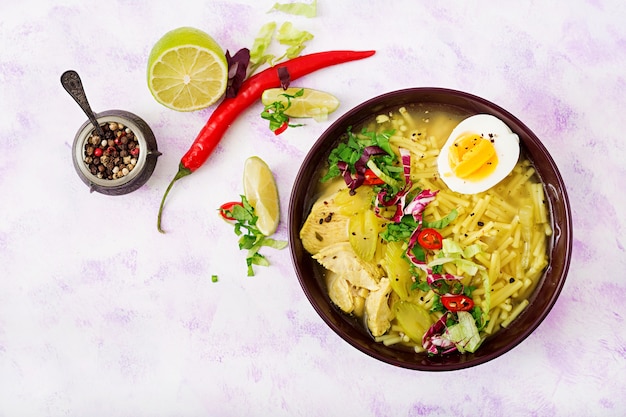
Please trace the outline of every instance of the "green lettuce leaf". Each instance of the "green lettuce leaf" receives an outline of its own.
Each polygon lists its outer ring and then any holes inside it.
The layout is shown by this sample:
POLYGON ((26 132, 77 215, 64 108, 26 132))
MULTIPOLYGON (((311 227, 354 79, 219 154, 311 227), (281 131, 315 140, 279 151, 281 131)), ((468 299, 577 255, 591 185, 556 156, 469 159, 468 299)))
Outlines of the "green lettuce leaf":
POLYGON ((253 45, 250 50, 250 61, 252 72, 261 65, 272 60, 275 56, 271 54, 265 54, 272 41, 276 27, 276 22, 269 22, 262 26, 258 34, 253 43, 253 45))
POLYGON ((286 22, 282 24, 277 33, 276 38, 280 44, 289 46, 284 55, 278 60, 287 59, 291 59, 297 57, 306 46, 306 42, 313 39, 315 37, 309 32, 296 29, 291 22, 286 22))
POLYGON ((425 228, 429 228, 442 229, 447 226, 458 217, 458 212, 455 208, 449 214, 442 218, 438 220, 432 222, 424 221, 422 227, 425 228))
POLYGON ((458 315, 458 323, 447 328, 445 335, 448 339, 454 343, 458 350, 462 353, 466 351, 469 352, 475 352, 482 342, 480 335, 473 316, 469 312, 461 311, 457 313, 458 315))
POLYGON ((479 244, 474 244, 470 245, 463 249, 459 243, 451 239, 444 239, 442 243, 442 251, 446 257, 462 257, 468 259, 472 258, 479 253, 483 251, 479 244))
POLYGON ((317 13, 317 1, 313 0, 312 3, 307 3, 297 2, 285 4, 283 3, 275 3, 273 7, 269 11, 279 11, 290 14, 294 15, 298 15, 310 18, 315 17, 317 13))

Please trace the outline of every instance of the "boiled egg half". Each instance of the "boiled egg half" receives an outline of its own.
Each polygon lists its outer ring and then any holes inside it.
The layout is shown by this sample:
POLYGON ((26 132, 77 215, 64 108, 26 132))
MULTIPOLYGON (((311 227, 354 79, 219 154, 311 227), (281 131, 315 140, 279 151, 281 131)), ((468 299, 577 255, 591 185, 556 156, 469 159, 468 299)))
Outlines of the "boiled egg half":
POLYGON ((448 186, 451 190, 464 194, 474 194, 482 192, 496 185, 512 171, 518 160, 520 152, 519 137, 505 123, 495 116, 486 114, 479 114, 466 118, 455 127, 441 150, 437 160, 440 177, 448 186))

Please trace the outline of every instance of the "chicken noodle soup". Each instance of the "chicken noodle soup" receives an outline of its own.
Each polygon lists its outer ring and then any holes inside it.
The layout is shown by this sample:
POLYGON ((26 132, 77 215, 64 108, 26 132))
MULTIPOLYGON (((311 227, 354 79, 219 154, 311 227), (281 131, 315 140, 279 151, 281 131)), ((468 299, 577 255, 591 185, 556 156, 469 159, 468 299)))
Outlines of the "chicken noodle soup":
POLYGON ((320 184, 318 196, 300 232, 303 246, 323 268, 328 294, 333 303, 345 313, 360 318, 369 333, 379 342, 436 354, 475 351, 486 338, 509 325, 529 305, 529 298, 548 264, 548 245, 552 230, 543 187, 531 162, 522 154, 510 173, 493 187, 475 194, 463 194, 451 191, 440 177, 437 159, 450 133, 466 116, 454 108, 437 105, 415 105, 376 115, 359 130, 349 130, 329 158, 328 171, 320 184), (418 242, 418 233, 427 230, 442 241, 432 247, 418 242))

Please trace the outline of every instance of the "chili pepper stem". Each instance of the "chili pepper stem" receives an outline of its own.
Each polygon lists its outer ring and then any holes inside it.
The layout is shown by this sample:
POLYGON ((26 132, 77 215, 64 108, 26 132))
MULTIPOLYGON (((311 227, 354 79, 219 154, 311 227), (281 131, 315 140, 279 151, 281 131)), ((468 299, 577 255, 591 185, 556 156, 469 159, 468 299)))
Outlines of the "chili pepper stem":
POLYGON ((165 233, 161 226, 162 217, 165 201, 167 197, 175 182, 182 178, 191 174, 193 172, 188 168, 186 168, 181 162, 179 165, 179 169, 177 173, 171 181, 168 186, 162 198, 159 209, 157 223, 157 228, 160 233, 165 233))

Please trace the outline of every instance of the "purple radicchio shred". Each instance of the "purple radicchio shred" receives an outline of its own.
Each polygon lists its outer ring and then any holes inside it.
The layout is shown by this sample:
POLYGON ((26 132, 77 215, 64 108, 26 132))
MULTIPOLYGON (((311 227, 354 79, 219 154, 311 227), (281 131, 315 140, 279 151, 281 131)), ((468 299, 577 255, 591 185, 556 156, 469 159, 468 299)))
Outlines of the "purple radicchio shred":
POLYGON ((381 148, 377 146, 368 146, 365 147, 361 156, 359 160, 355 162, 355 168, 358 174, 364 175, 367 168, 367 163, 370 157, 375 155, 386 154, 386 152, 381 148))
POLYGON ((250 61, 250 51, 246 48, 242 48, 231 57, 230 52, 226 50, 226 58, 228 66, 228 80, 226 92, 226 98, 232 98, 236 96, 242 84, 246 80, 248 66, 250 61))
POLYGON ((414 219, 418 222, 418 226, 417 230, 421 229, 422 217, 423 212, 428 204, 434 200, 439 190, 434 191, 426 190, 422 190, 405 208, 404 213, 412 215, 414 219))
POLYGON ((401 159, 403 166, 403 171, 406 185, 411 183, 410 178, 410 170, 411 162, 410 151, 404 148, 399 148, 400 156, 401 154, 401 159))
POLYGON ((381 148, 377 146, 369 146, 364 148, 364 149, 359 160, 355 162, 354 166, 355 170, 355 176, 352 175, 350 171, 349 166, 346 162, 342 161, 338 162, 337 165, 342 175, 347 186, 353 191, 357 188, 362 185, 365 179, 365 173, 369 159, 372 155, 386 154, 386 152, 381 148))
POLYGON ((347 186, 353 191, 361 185, 364 181, 364 175, 358 175, 354 178, 350 172, 349 166, 345 161, 340 161, 336 164, 341 173, 347 186))
POLYGON ((378 194, 376 204, 374 210, 377 216, 384 217, 380 215, 380 206, 389 207, 396 205, 396 210, 391 219, 387 219, 397 223, 402 220, 406 196, 412 187, 412 183, 410 180, 410 165, 411 161, 410 156, 410 151, 404 148, 399 148, 405 179, 405 185, 398 193, 389 199, 386 199, 387 191, 383 189, 378 194))
POLYGON ((444 337, 443 336, 447 330, 446 321, 447 321, 448 313, 446 313, 427 330, 422 339, 422 344, 428 353, 437 355, 438 354, 446 354, 451 353, 457 350, 456 345, 450 340, 444 337))
POLYGON ((289 86, 291 81, 290 74, 286 66, 281 66, 277 68, 277 71, 280 82, 281 86, 285 91, 289 86))
MULTIPOLYGON (((450 281, 461 281, 462 277, 447 273, 443 275, 439 274, 433 274, 429 268, 427 275, 427 282, 435 294, 442 296, 447 294, 449 292, 446 290, 442 290, 442 288, 448 288, 443 285, 450 281)), ((465 288, 462 285, 461 288, 465 288)))
POLYGON ((428 204, 434 200, 438 191, 423 190, 404 208, 404 214, 411 214, 417 223, 417 227, 413 232, 410 237, 407 250, 407 255, 413 264, 429 273, 429 271, 425 266, 425 262, 419 261, 413 254, 413 249, 418 239, 417 239, 422 227, 422 218, 423 212, 428 204))

